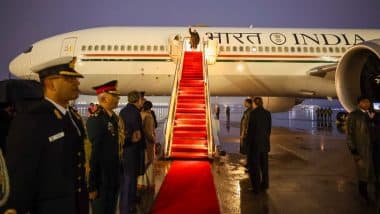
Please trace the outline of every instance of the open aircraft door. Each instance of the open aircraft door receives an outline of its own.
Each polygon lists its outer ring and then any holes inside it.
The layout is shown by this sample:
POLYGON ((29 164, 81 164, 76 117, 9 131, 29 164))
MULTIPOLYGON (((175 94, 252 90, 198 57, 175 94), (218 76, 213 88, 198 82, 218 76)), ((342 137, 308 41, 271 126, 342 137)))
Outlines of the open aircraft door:
POLYGON ((75 51, 75 47, 77 39, 77 37, 67 37, 69 38, 65 38, 63 41, 60 54, 61 57, 66 56, 74 56, 75 51))
POLYGON ((205 55, 207 62, 208 66, 209 65, 215 64, 218 53, 218 44, 216 40, 206 40, 204 41, 205 51, 205 55))

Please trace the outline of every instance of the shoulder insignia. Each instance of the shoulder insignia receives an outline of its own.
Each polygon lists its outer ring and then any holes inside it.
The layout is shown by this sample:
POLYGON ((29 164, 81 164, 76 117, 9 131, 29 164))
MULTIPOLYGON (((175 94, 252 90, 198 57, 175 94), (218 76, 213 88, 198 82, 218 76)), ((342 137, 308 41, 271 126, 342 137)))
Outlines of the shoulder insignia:
POLYGON ((72 114, 73 115, 77 118, 75 119, 81 120, 82 118, 78 112, 71 107, 69 109, 72 114))
POLYGON ((60 112, 56 109, 54 109, 54 113, 57 118, 58 119, 62 119, 62 116, 60 112))

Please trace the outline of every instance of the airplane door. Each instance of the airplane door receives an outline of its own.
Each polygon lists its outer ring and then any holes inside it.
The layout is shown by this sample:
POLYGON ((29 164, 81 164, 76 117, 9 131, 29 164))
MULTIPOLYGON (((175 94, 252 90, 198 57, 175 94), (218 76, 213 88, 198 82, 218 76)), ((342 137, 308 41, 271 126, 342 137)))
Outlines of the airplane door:
POLYGON ((75 47, 77 39, 77 37, 69 37, 64 39, 62 44, 60 56, 74 56, 75 51, 75 47))

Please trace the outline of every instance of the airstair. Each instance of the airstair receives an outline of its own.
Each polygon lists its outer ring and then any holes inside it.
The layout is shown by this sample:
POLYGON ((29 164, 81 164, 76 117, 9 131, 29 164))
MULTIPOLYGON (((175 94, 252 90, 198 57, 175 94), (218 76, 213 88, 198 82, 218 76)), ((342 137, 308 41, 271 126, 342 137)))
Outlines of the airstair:
POLYGON ((215 42, 212 50, 208 47, 208 42, 202 42, 199 46, 197 50, 189 50, 188 45, 188 38, 181 41, 175 40, 171 45, 173 61, 177 63, 174 81, 165 133, 165 157, 173 159, 212 159, 216 151, 216 146, 214 142, 215 133, 213 133, 212 120, 208 79, 208 64, 212 64, 216 60, 211 58, 216 56, 216 47, 215 42))

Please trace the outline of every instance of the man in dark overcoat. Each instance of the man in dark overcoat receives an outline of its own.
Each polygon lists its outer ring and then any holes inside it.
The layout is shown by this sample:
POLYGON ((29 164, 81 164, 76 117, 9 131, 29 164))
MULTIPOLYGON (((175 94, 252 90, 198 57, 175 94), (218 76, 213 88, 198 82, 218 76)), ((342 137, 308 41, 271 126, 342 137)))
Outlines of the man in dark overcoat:
POLYGON ((256 194, 262 191, 266 191, 269 187, 268 158, 268 154, 270 150, 271 119, 271 115, 268 111, 263 108, 263 101, 261 97, 255 97, 253 100, 253 105, 254 109, 250 113, 247 132, 247 153, 248 169, 249 175, 253 189, 253 192, 256 194))
POLYGON ((370 99, 364 96, 360 96, 357 100, 358 104, 357 109, 348 114, 347 121, 347 139, 348 147, 353 157, 357 171, 358 181, 358 189, 360 194, 364 200, 369 201, 368 191, 367 188, 368 182, 373 182, 375 178, 374 170, 373 155, 373 143, 371 137, 371 121, 370 114, 369 110, 371 105, 370 99))
POLYGON ((16 115, 11 124, 7 141, 7 151, 6 160, 9 172, 10 182, 10 196, 8 201, 2 209, 8 213, 69 214, 89 214, 89 207, 87 186, 85 180, 85 164, 84 143, 86 136, 85 130, 80 116, 69 106, 69 101, 77 99, 79 92, 79 78, 84 77, 74 69, 75 60, 71 57, 60 57, 60 58, 45 62, 31 68, 37 72, 43 87, 45 99, 29 110, 16 115))
POLYGON ((93 87, 98 97, 99 105, 96 111, 90 115, 86 123, 88 135, 92 146, 92 154, 90 160, 89 193, 89 197, 92 201, 92 214, 113 214, 116 212, 116 208, 119 186, 120 177, 119 140, 118 116, 114 113, 113 109, 117 108, 120 97, 119 98, 120 93, 116 90, 117 81, 114 80, 98 86, 93 87))
POLYGON ((139 175, 143 175, 145 171, 144 154, 145 148, 145 143, 143 135, 143 128, 140 110, 143 105, 143 100, 140 93, 136 91, 132 91, 128 93, 128 104, 120 112, 119 116, 124 125, 125 140, 124 141, 124 151, 122 159, 123 173, 120 200, 120 213, 136 213, 136 203, 138 202, 137 193, 137 179, 139 175))

